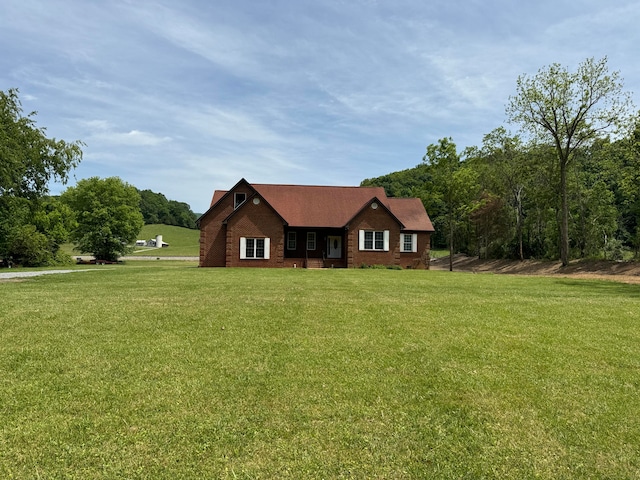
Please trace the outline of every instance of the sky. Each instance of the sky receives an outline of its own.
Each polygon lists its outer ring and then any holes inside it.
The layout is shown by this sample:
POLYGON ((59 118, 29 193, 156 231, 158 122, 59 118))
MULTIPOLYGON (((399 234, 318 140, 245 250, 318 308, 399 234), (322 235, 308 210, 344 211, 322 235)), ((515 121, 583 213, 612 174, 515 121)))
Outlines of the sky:
POLYGON ((169 199, 188 203, 197 214, 207 211, 214 189, 228 190, 242 178, 252 183, 320 185, 359 185, 362 180, 413 167, 421 163, 428 145, 450 136, 459 148, 482 145, 482 137, 501 125, 515 133, 519 126, 506 124, 505 107, 520 75, 535 75, 538 70, 556 62, 572 70, 587 58, 608 58, 609 71, 619 71, 635 104, 640 105, 640 3, 635 0, 535 0, 104 0, 3 0, 0 9, 0 91, 17 87, 25 114, 36 110, 35 120, 50 138, 84 142, 83 159, 66 185, 52 183, 50 192, 56 195, 82 178, 116 176, 140 189, 163 193, 169 199))

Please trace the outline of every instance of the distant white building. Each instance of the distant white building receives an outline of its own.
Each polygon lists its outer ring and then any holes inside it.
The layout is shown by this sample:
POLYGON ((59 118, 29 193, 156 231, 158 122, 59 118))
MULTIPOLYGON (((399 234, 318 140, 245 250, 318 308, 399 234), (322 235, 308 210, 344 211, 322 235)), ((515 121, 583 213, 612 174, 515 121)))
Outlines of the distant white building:
POLYGON ((146 242, 146 245, 150 247, 160 248, 164 248, 169 246, 170 245, 162 240, 162 235, 157 235, 155 239, 151 239, 146 242))

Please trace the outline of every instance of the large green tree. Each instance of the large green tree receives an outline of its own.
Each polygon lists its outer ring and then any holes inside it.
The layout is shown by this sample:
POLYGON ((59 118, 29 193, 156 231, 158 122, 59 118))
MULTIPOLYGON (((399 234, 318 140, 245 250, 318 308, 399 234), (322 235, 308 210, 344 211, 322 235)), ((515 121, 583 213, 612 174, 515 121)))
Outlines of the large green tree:
POLYGON ((563 266, 569 263, 569 204, 567 184, 570 164, 576 151, 596 139, 616 131, 627 124, 630 118, 631 106, 631 99, 629 94, 623 91, 623 83, 618 72, 609 73, 606 57, 600 60, 587 59, 573 72, 558 64, 554 64, 542 69, 534 76, 523 75, 518 78, 516 86, 516 95, 510 97, 506 112, 510 121, 518 123, 541 140, 551 142, 556 152, 559 176, 559 193, 561 198, 560 221, 560 256, 563 266))
POLYGON ((93 177, 79 181, 75 187, 68 188, 61 197, 62 201, 68 205, 74 211, 77 225, 71 236, 78 250, 83 253, 92 253, 96 259, 114 261, 129 251, 129 245, 134 242, 144 223, 140 208, 140 197, 136 188, 124 182, 119 177, 111 177, 104 179, 93 177))
POLYGON ((67 142, 46 137, 46 129, 37 127, 34 118, 36 111, 24 116, 17 89, 11 89, 6 92, 0 91, 0 196, 12 196, 30 198, 42 196, 48 191, 48 183, 52 180, 66 181, 71 168, 76 167, 82 158, 81 142, 67 142))
POLYGON ((451 138, 443 138, 436 144, 432 144, 427 147, 427 152, 423 158, 424 162, 430 165, 432 177, 432 196, 436 197, 440 207, 435 217, 435 222, 445 228, 449 250, 449 270, 453 270, 454 239, 457 232, 465 222, 475 206, 474 201, 478 194, 477 173, 461 163, 460 156, 457 152, 457 147, 451 138))
POLYGON ((13 258, 16 262, 32 265, 50 263, 55 259, 58 247, 64 236, 64 226, 68 220, 61 217, 65 212, 56 209, 51 201, 41 201, 48 192, 48 183, 53 180, 66 183, 70 169, 78 165, 82 158, 81 142, 67 142, 46 137, 46 129, 37 127, 34 112, 24 116, 17 89, 11 89, 6 92, 0 90, 0 258, 13 258))

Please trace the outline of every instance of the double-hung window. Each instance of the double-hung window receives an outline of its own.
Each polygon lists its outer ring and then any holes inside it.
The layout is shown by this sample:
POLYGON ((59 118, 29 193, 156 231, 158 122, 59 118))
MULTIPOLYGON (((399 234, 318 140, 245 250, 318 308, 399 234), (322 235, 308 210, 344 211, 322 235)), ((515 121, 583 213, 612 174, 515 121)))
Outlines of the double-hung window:
POLYGON ((311 251, 316 250, 316 232, 307 232, 307 247, 306 249, 311 251))
POLYGON ((240 237, 240 259, 269 259, 270 245, 270 238, 254 238, 240 237))
POLYGON ((295 250, 297 247, 297 236, 296 232, 290 230, 287 234, 287 249, 290 250, 295 250))
POLYGON ((413 252, 413 253, 417 252, 417 234, 408 234, 402 233, 400 236, 400 242, 401 252, 405 253, 408 252, 413 252))
POLYGON ((372 251, 389 251, 389 231, 387 230, 382 231, 368 230, 359 230, 359 250, 372 251))

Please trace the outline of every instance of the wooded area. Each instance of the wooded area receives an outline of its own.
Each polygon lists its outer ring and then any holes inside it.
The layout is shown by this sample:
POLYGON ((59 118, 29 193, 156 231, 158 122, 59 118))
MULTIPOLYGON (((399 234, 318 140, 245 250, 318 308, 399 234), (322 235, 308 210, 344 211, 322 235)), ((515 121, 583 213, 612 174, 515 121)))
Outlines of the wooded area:
POLYGON ((390 196, 420 196, 437 229, 433 239, 435 248, 449 247, 450 256, 456 251, 488 258, 559 258, 566 267, 570 258, 600 258, 619 260, 630 250, 637 258, 640 241, 640 117, 634 114, 630 94, 624 91, 619 72, 608 72, 606 57, 600 60, 587 59, 573 72, 555 63, 542 69, 534 76, 522 75, 516 81, 516 95, 510 97, 506 110, 508 120, 521 126, 523 134, 512 134, 501 126, 484 136, 482 145, 467 148, 460 154, 451 138, 443 138, 436 144, 429 145, 422 166, 363 181, 362 185, 382 185, 390 196))
MULTIPOLYGON (((525 144, 518 135, 511 135, 502 126, 485 136, 482 146, 465 149, 461 154, 455 153, 451 167, 458 183, 451 189, 448 183, 443 183, 438 163, 428 163, 428 157, 417 167, 362 181, 362 186, 381 185, 390 197, 417 196, 422 199, 436 229, 432 238, 434 248, 448 248, 448 217, 452 214, 453 250, 486 258, 560 258, 560 201, 557 158, 552 146, 525 144), (448 189, 455 198, 447 204, 446 197, 448 189)), ((637 257, 640 244, 640 124, 631 135, 616 141, 600 139, 576 151, 573 162, 569 166, 567 182, 571 258, 589 258, 622 259, 627 251, 637 257)), ((451 139, 443 139, 444 145, 455 146, 451 139)))

